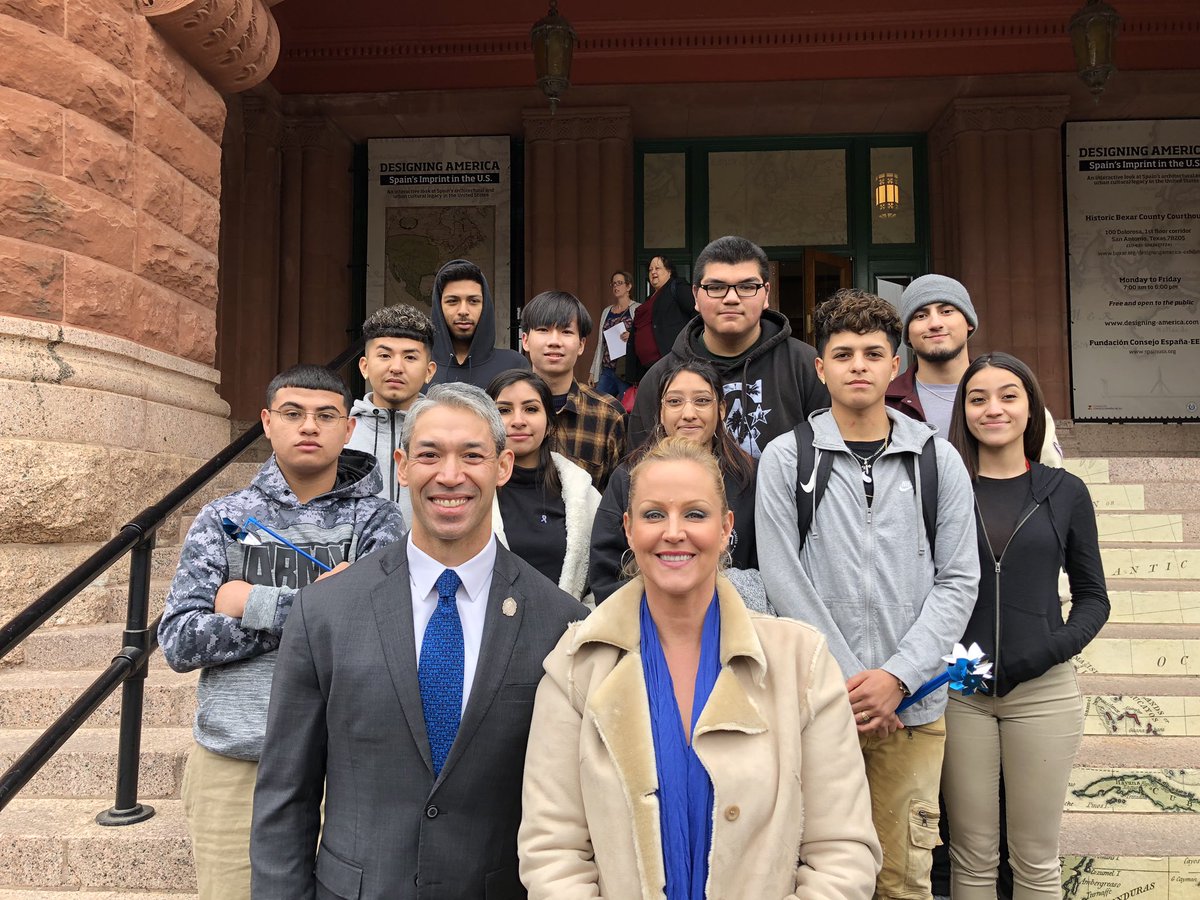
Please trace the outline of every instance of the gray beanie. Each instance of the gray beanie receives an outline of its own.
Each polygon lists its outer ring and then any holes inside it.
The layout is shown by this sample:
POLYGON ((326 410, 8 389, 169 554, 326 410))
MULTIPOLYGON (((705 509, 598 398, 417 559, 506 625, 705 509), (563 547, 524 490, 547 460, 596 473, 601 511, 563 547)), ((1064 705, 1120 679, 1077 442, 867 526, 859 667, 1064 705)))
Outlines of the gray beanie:
POLYGON ((978 317, 966 288, 958 281, 950 277, 936 274, 927 274, 912 281, 904 290, 900 299, 899 314, 902 321, 905 344, 909 343, 907 336, 910 321, 919 309, 932 303, 949 303, 959 310, 973 330, 978 328, 978 317))

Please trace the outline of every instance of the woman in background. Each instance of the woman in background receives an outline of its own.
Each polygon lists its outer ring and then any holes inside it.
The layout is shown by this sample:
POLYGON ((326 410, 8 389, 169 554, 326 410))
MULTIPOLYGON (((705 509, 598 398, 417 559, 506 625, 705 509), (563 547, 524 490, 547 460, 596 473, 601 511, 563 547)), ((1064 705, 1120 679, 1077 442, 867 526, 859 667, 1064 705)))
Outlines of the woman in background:
POLYGON ((603 309, 599 319, 600 326, 596 335, 596 348, 590 372, 591 385, 599 391, 610 395, 620 400, 632 382, 622 377, 626 370, 632 348, 628 346, 634 315, 640 304, 632 301, 631 294, 633 284, 631 275, 624 271, 615 271, 611 277, 611 289, 614 302, 603 309), (622 341, 626 342, 626 354, 615 361, 611 359, 605 332, 617 325, 623 325, 622 341))
POLYGON ((565 591, 578 599, 585 599, 592 522, 601 497, 585 470, 552 450, 555 416, 550 389, 541 377, 527 370, 513 369, 498 374, 489 385, 488 393, 495 401, 506 427, 508 448, 515 452, 513 476, 496 491, 493 513, 493 529, 502 543, 565 591))
POLYGON ((979 644, 993 663, 994 680, 973 696, 950 693, 942 789, 950 820, 951 887, 954 900, 995 900, 999 856, 999 779, 1003 772, 1009 857, 1013 873, 1013 900, 1062 897, 1058 840, 1069 775, 1083 732, 1083 704, 1071 659, 1093 639, 1108 617, 1109 607, 1093 508, 1086 486, 1073 474, 1037 463, 1046 432, 1043 395, 1030 368, 1014 357, 998 351, 975 359, 961 378, 951 424, 951 440, 964 459, 975 487, 979 556, 982 564, 978 599, 962 642, 979 644), (1064 624, 1058 588, 1059 566, 1065 567, 1070 583, 1071 610, 1064 624))

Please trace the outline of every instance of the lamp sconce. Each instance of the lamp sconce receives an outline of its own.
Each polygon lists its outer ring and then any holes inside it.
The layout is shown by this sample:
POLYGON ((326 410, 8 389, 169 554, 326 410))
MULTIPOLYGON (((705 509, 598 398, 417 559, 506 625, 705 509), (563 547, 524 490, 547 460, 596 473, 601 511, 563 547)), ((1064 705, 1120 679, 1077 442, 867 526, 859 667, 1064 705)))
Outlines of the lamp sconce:
POLYGON ((899 211, 901 199, 900 188, 900 178, 897 173, 885 172, 876 176, 874 191, 874 203, 877 217, 881 219, 895 218, 899 211))
POLYGON ((535 23, 531 30, 531 39, 538 85, 549 100, 551 114, 555 112, 561 94, 569 88, 573 50, 577 40, 576 32, 567 19, 558 12, 556 0, 551 0, 547 15, 535 23))
POLYGON ((1087 0, 1084 6, 1073 15, 1068 26, 1077 67, 1080 77, 1098 101, 1107 81, 1116 71, 1114 60, 1116 35, 1121 19, 1115 9, 1103 0, 1087 0))

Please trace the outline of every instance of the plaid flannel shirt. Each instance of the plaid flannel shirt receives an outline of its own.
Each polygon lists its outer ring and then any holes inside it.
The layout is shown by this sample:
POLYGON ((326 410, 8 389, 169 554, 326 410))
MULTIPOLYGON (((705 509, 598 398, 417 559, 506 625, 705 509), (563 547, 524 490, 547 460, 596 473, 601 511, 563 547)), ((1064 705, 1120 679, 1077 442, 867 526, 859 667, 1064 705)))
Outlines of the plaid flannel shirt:
POLYGON ((603 492, 612 473, 625 453, 626 442, 624 412, 617 402, 573 381, 564 406, 557 414, 556 448, 559 452, 579 465, 589 473, 597 490, 603 492))

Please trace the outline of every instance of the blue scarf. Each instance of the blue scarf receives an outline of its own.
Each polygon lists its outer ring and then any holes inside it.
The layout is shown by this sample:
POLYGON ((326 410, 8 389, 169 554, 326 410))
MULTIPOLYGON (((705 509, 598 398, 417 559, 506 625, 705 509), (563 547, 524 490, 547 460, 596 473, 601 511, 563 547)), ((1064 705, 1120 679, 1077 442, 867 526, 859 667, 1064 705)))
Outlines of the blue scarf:
MULTIPOLYGON (((652 734, 659 788, 660 823, 666 881, 666 900, 704 900, 708 873, 708 857, 712 834, 713 787, 709 776, 685 735, 671 677, 656 628, 643 595, 640 612, 642 665, 649 698, 652 734)), ((716 592, 703 622, 700 656, 694 691, 690 731, 694 735, 696 724, 720 672, 720 616, 716 592)))

